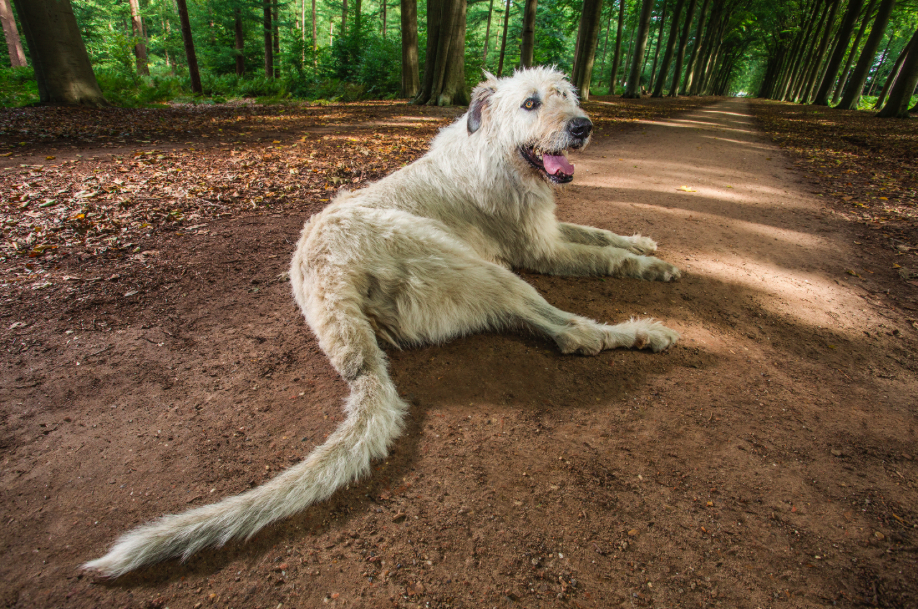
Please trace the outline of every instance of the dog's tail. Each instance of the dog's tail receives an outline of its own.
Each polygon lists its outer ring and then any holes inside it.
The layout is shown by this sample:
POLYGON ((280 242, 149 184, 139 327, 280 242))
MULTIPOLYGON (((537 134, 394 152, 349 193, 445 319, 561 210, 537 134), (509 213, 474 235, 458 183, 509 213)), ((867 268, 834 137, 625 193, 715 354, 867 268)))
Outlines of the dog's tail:
POLYGON ((344 361, 333 361, 348 381, 351 392, 346 404, 346 419, 330 437, 304 460, 263 485, 239 495, 176 515, 168 515, 123 535, 105 556, 87 563, 82 567, 109 577, 116 577, 140 567, 173 557, 185 558, 208 546, 220 546, 233 539, 247 539, 269 523, 291 515, 316 502, 326 499, 337 489, 368 473, 371 460, 384 457, 390 442, 400 434, 408 406, 398 395, 387 371, 385 358, 364 316, 333 315, 336 319, 325 320, 338 327, 333 335, 350 339, 344 361))

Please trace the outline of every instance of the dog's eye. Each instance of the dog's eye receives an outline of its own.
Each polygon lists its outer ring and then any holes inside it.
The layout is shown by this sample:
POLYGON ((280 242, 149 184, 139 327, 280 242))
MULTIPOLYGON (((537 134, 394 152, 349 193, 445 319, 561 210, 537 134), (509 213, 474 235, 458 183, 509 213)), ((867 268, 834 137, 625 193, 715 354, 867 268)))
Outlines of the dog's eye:
POLYGON ((536 109, 542 104, 538 100, 533 98, 529 98, 523 103, 522 108, 531 111, 536 109))

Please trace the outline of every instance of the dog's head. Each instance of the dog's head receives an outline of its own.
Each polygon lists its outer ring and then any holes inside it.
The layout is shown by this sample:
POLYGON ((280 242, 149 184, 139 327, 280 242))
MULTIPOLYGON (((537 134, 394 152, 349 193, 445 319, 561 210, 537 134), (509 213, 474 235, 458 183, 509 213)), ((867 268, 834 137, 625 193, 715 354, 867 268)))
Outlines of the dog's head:
POLYGON ((538 67, 518 71, 511 77, 499 79, 486 72, 486 80, 474 89, 467 117, 467 130, 470 137, 486 138, 489 146, 499 146, 522 172, 558 184, 570 182, 573 178, 574 167, 567 159, 567 151, 585 147, 590 139, 593 124, 580 107, 575 90, 562 73, 550 68, 538 67))

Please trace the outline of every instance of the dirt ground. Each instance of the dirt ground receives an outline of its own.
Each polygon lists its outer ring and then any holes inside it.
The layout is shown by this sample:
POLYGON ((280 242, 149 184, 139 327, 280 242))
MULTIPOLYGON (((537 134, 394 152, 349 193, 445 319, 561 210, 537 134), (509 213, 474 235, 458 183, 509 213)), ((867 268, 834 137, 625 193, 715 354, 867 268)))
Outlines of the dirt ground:
POLYGON ((103 553, 116 536, 137 524, 246 490, 302 458, 336 427, 345 390, 313 339, 282 278, 303 220, 316 209, 209 220, 193 234, 159 233, 120 259, 66 257, 59 265, 60 284, 4 287, 2 317, 0 524, 0 602, 7 607, 307 608, 312 607, 916 607, 918 597, 917 286, 901 280, 893 266, 915 266, 915 252, 890 249, 881 235, 845 222, 825 205, 807 178, 757 131, 746 101, 727 100, 676 117, 600 133, 586 152, 576 155, 576 181, 558 193, 560 219, 656 238, 660 256, 686 270, 679 283, 522 275, 556 306, 606 322, 651 315, 683 333, 682 342, 664 354, 618 350, 591 357, 564 356, 538 337, 482 334, 419 350, 389 351, 395 384, 413 405, 407 433, 368 479, 244 542, 107 581, 80 573, 78 565, 103 553))

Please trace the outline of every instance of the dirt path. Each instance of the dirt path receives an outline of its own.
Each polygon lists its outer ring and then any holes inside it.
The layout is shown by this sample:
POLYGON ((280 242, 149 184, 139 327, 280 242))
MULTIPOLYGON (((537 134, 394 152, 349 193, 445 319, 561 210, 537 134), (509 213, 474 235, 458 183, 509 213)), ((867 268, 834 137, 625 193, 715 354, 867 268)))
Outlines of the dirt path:
POLYGON ((133 524, 242 491, 299 459, 336 427, 345 390, 300 319, 281 274, 304 217, 273 216, 216 221, 195 237, 164 237, 132 263, 140 269, 123 278, 101 261, 70 270, 104 287, 89 295, 8 300, 4 362, 0 373, 3 467, 0 476, 0 602, 13 607, 543 607, 914 607, 918 600, 918 444, 916 436, 916 331, 885 303, 874 281, 846 273, 864 267, 848 227, 828 214, 778 151, 755 132, 746 103, 737 99, 635 130, 601 135, 577 163, 576 181, 559 196, 561 219, 655 237, 663 258, 681 265, 688 273, 678 284, 525 275, 554 305, 602 320, 654 315, 684 334, 680 345, 661 355, 617 350, 593 358, 562 356, 542 340, 527 336, 479 335, 431 348, 390 353, 396 385, 415 404, 408 433, 370 479, 244 543, 154 567, 110 583, 83 576, 76 569, 133 524))

